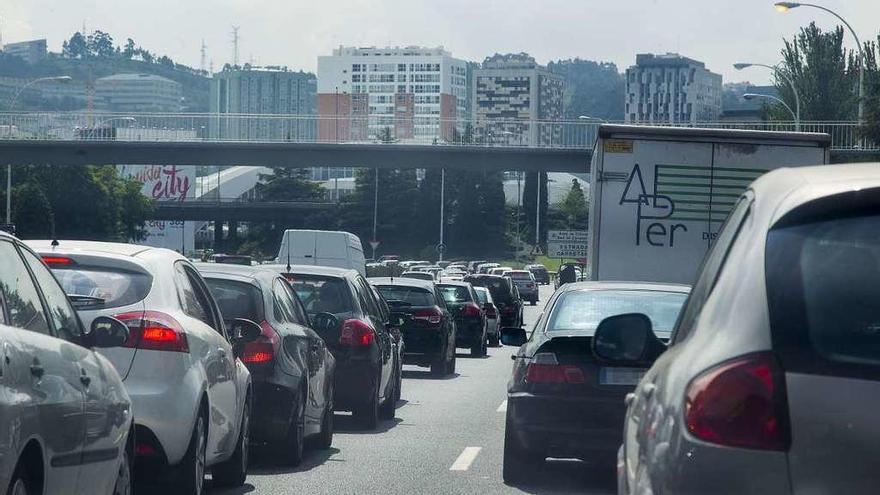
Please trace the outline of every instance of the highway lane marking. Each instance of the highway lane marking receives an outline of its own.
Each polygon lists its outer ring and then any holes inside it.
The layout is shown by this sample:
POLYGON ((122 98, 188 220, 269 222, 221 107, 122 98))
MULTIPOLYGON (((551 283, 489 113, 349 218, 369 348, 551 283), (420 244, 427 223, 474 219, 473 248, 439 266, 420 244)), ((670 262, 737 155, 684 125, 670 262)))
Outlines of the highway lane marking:
POLYGON ((481 450, 481 447, 466 447, 451 466, 449 471, 467 471, 481 450))
POLYGON ((506 400, 504 400, 497 409, 497 412, 505 412, 507 411, 507 407, 508 401, 506 400))

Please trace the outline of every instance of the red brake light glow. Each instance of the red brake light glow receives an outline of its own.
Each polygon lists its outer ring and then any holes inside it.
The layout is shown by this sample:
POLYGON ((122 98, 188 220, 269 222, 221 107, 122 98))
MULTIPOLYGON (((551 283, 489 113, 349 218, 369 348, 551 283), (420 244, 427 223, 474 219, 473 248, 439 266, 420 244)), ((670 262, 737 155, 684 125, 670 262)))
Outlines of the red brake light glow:
POLYGON ((473 303, 468 303, 463 306, 462 311, 462 315, 465 316, 472 317, 476 316, 477 317, 481 316, 481 311, 480 307, 473 303))
POLYGON ((362 347, 371 345, 375 338, 375 333, 372 327, 363 321, 355 319, 350 319, 343 322, 340 335, 339 344, 345 346, 362 347))
POLYGON ((162 351, 179 352, 189 352, 188 343, 185 332, 179 322, 171 316, 157 311, 144 311, 140 312, 132 312, 115 315, 115 318, 126 324, 130 332, 129 338, 123 347, 162 351))
POLYGON ((253 341, 245 344, 241 359, 243 363, 251 365, 265 365, 274 363, 276 352, 280 345, 280 339, 277 333, 268 321, 263 320, 260 324, 263 334, 253 341))
POLYGON ((580 367, 573 365, 559 365, 555 355, 551 353, 539 353, 534 356, 532 361, 528 366, 525 378, 526 382, 535 384, 540 383, 557 383, 582 384, 586 382, 583 372, 580 367))
POLYGON ((412 320, 427 323, 431 325, 438 325, 442 319, 442 315, 439 310, 435 309, 429 309, 417 311, 413 314, 411 318, 412 320))
POLYGON ((42 256, 42 260, 48 265, 70 265, 74 263, 72 259, 68 257, 58 256, 42 256))

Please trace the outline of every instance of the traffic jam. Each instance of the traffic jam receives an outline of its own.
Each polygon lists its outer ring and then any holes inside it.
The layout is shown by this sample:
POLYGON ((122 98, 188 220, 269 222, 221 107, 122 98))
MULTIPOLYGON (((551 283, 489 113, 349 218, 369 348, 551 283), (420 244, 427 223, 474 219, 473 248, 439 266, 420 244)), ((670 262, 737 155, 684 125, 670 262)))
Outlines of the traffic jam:
MULTIPOLYGON (((616 479, 617 493, 872 493, 880 483, 874 463, 880 339, 880 248, 876 226, 880 209, 880 171, 875 164, 796 166, 808 150, 819 163, 827 161, 827 141, 821 135, 714 131, 686 140, 685 130, 602 127, 593 161, 596 181, 589 233, 554 233, 562 253, 585 243, 590 257, 549 269, 539 263, 497 260, 415 261, 392 255, 365 261, 361 240, 346 232, 286 230, 275 261, 260 265, 247 260, 193 261, 173 251, 134 244, 59 239, 23 241, 0 232, 0 321, 2 325, 0 479, 10 494, 129 493, 142 482, 159 483, 165 491, 190 495, 246 485, 256 450, 277 464, 295 468, 316 451, 334 449, 334 424, 341 420, 378 435, 406 401, 413 367, 450 387, 474 378, 457 372, 466 361, 508 358, 502 461, 495 477, 511 487, 527 481, 549 459, 584 460, 616 479), (684 161, 703 152, 705 140, 713 140, 719 170, 706 182, 691 182, 688 191, 668 188, 669 170, 657 148, 684 161), (699 187, 738 187, 729 176, 746 184, 723 204, 723 215, 697 218, 677 209, 699 187), (305 257, 292 247, 305 242, 315 249, 305 257), (797 157, 784 154, 785 146, 798 147, 797 157)), ((674 174, 707 177, 695 164, 674 174)), ((480 449, 463 452, 464 471, 480 449)))

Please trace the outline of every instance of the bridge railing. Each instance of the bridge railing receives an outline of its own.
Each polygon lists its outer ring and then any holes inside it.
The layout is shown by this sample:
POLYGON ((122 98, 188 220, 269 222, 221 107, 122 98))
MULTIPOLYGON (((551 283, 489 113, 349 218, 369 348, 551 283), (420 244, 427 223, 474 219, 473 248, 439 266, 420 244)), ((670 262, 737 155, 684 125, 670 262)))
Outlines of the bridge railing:
MULTIPOLYGON (((388 143, 582 149, 592 149, 596 139, 598 128, 603 122, 596 120, 494 120, 448 119, 435 115, 416 115, 403 118, 380 116, 349 116, 213 114, 111 113, 70 112, 12 113, 0 113, 0 139, 119 141, 217 142, 372 143, 388 143)), ((854 121, 801 122, 801 131, 829 133, 834 150, 880 150, 880 144, 868 141, 862 137, 859 124, 854 121)), ((796 123, 788 121, 730 121, 667 124, 640 123, 644 125, 669 125, 688 127, 785 131, 795 131, 796 123)))

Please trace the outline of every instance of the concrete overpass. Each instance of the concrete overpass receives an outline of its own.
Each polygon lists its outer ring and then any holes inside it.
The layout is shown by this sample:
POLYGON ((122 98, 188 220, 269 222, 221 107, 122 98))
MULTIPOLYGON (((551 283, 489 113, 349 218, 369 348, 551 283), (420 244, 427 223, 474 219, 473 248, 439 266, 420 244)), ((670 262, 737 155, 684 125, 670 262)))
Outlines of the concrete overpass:
POLYGON ((330 209, 334 207, 336 203, 328 202, 283 202, 237 201, 219 201, 207 199, 199 199, 186 201, 163 201, 155 202, 151 219, 195 221, 245 221, 278 220, 308 212, 330 209))

